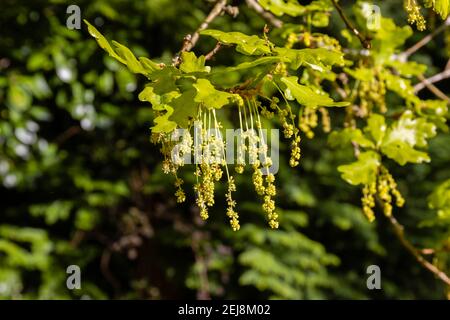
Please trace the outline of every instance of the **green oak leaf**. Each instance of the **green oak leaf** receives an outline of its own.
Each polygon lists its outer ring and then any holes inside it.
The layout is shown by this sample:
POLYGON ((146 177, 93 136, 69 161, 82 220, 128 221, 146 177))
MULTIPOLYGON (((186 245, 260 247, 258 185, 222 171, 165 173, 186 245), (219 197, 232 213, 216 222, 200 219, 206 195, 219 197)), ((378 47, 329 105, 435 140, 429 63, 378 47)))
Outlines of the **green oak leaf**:
POLYGON ((435 12, 438 13, 443 20, 446 19, 450 12, 450 0, 429 0, 424 2, 427 7, 432 7, 435 12))
POLYGON ((192 52, 182 52, 181 57, 182 62, 180 65, 180 70, 185 73, 204 72, 210 72, 211 68, 209 66, 205 66, 205 58, 203 55, 197 58, 195 54, 192 52))
POLYGON ((447 102, 443 100, 421 100, 421 104, 416 106, 416 111, 418 115, 425 118, 429 121, 433 123, 441 130, 445 132, 449 131, 447 124, 447 120, 446 116, 448 113, 448 109, 447 102))
POLYGON ((328 12, 315 12, 312 17, 311 22, 313 26, 318 27, 327 27, 329 24, 330 16, 328 12))
POLYGON ((155 92, 155 88, 153 84, 149 84, 139 93, 138 97, 140 101, 146 101, 151 103, 154 107, 161 104, 166 104, 170 102, 174 99, 180 96, 180 92, 178 90, 170 91, 167 92, 160 95, 156 93, 155 92))
POLYGON ((168 92, 174 91, 178 91, 178 88, 176 84, 176 81, 180 75, 180 71, 174 67, 170 66, 171 67, 165 67, 164 69, 157 71, 151 75, 150 75, 149 79, 153 81, 150 85, 154 87, 154 92, 157 94, 162 95, 168 92))
POLYGON ((208 29, 200 32, 200 34, 210 36, 214 38, 220 42, 229 45, 236 45, 236 51, 248 55, 257 55, 270 54, 271 50, 266 40, 264 40, 255 35, 249 36, 239 32, 225 32, 217 30, 212 29, 208 29))
POLYGON ((394 75, 389 72, 384 72, 384 75, 386 83, 386 87, 390 90, 394 92, 401 97, 406 100, 415 103, 420 103, 420 99, 416 95, 413 87, 410 80, 401 77, 396 75, 394 75))
POLYGON ((140 61, 142 67, 146 70, 148 74, 152 74, 152 73, 162 69, 164 66, 164 64, 157 63, 145 57, 139 57, 139 61, 140 61))
POLYGON ((152 109, 156 111, 162 112, 166 112, 157 116, 154 120, 155 125, 151 129, 153 133, 165 133, 173 131, 177 127, 177 123, 169 119, 174 111, 173 107, 167 104, 181 94, 177 91, 173 91, 166 93, 162 95, 159 95, 154 92, 154 87, 148 85, 140 93, 138 97, 140 101, 146 101, 152 103, 152 109))
MULTIPOLYGON (((397 48, 401 47, 405 42, 413 33, 411 27, 407 26, 400 27, 396 25, 392 19, 382 17, 380 23, 382 27, 373 32, 372 48, 371 52, 378 52, 374 56, 375 62, 380 65, 392 59, 392 55, 398 51, 397 48)), ((364 21, 368 21, 365 18, 364 21)))
POLYGON ((282 57, 276 56, 269 56, 267 57, 262 57, 246 62, 241 63, 233 67, 224 68, 224 69, 217 71, 212 72, 214 73, 225 73, 237 71, 254 68, 255 67, 268 64, 273 64, 282 61, 282 57))
POLYGON ((386 132, 387 128, 386 124, 385 123, 385 119, 382 115, 376 114, 372 114, 367 121, 367 125, 365 129, 364 130, 370 134, 375 142, 378 147, 382 142, 386 132))
POLYGON ((298 83, 298 77, 294 76, 289 77, 282 77, 281 81, 286 87, 285 91, 285 95, 288 100, 296 100, 299 104, 311 107, 328 106, 335 106, 337 107, 350 105, 348 102, 336 102, 326 94, 318 93, 309 87, 298 83))
POLYGON ((287 14, 291 16, 298 16, 304 14, 306 11, 305 7, 301 5, 295 0, 258 0, 259 4, 266 10, 269 11, 278 16, 283 16, 281 15, 287 14))
POLYGON ((111 46, 106 38, 93 26, 86 20, 84 20, 84 21, 88 27, 88 31, 92 37, 94 37, 101 48, 105 50, 109 55, 120 62, 124 64, 126 64, 126 62, 123 58, 119 56, 111 46))
POLYGON ((390 143, 382 147, 382 152, 388 157, 394 160, 401 165, 404 165, 409 162, 414 163, 430 162, 430 158, 426 152, 416 150, 407 143, 400 141, 395 142, 397 143, 390 143))
POLYGON ((123 64, 126 65, 129 70, 134 73, 141 74, 148 77, 152 73, 163 68, 163 64, 158 64, 145 57, 140 57, 139 60, 136 58, 129 48, 115 41, 111 41, 114 47, 114 49, 110 44, 106 38, 93 26, 86 20, 84 21, 88 27, 88 31, 92 37, 94 37, 98 44, 103 49, 112 57, 123 64))
POLYGON ((348 68, 344 68, 344 71, 347 73, 355 79, 368 82, 370 81, 374 78, 375 74, 374 75, 374 70, 369 68, 359 67, 360 68, 352 69, 348 68))
POLYGON ((174 130, 177 126, 176 122, 169 120, 169 117, 173 114, 173 110, 174 111, 172 107, 168 105, 161 105, 161 109, 163 109, 167 112, 159 116, 154 119, 155 127, 154 125, 151 129, 153 133, 168 133, 174 130))
POLYGON ((258 3, 266 10, 271 12, 277 16, 281 16, 285 14, 295 17, 316 11, 328 11, 332 9, 332 4, 328 1, 319 0, 313 1, 307 5, 302 5, 296 0, 259 0, 258 3))
POLYGON ((437 210, 438 218, 443 219, 450 219, 450 178, 439 185, 428 198, 428 204, 431 209, 437 210))
POLYGON ((388 129, 381 145, 381 151, 388 157, 392 159, 401 165, 403 165, 409 162, 416 163, 429 162, 430 159, 427 153, 422 151, 416 150, 415 147, 420 147, 422 148, 427 146, 427 139, 436 135, 436 126, 432 123, 428 122, 423 118, 414 118, 412 112, 408 110, 388 129))
POLYGON ((235 95, 227 92, 216 90, 209 80, 205 79, 198 79, 196 83, 193 85, 197 91, 194 101, 203 104, 206 108, 211 109, 218 109, 230 103, 232 99, 235 99, 235 95))
POLYGON ((346 165, 342 165, 338 167, 338 171, 341 172, 341 175, 344 180, 353 185, 365 184, 369 184, 375 181, 376 179, 378 168, 381 163, 379 154, 373 151, 367 151, 360 154, 357 161, 346 165))
POLYGON ((115 48, 115 51, 119 57, 123 59, 129 70, 134 73, 139 73, 145 75, 146 75, 146 70, 144 69, 139 61, 134 55, 129 48, 113 40, 112 43, 115 48))
POLYGON ((290 67, 295 70, 301 66, 305 66, 309 67, 314 70, 322 72, 331 69, 331 66, 336 65, 344 65, 343 53, 337 51, 329 50, 323 48, 305 49, 301 49, 279 48, 278 47, 273 50, 277 53, 277 55, 290 62, 290 67))
POLYGON ((161 96, 157 94, 154 92, 154 88, 151 86, 147 86, 139 93, 138 97, 140 101, 145 101, 149 102, 153 105, 157 105, 161 104, 161 96))
POLYGON ((198 109, 198 103, 194 100, 197 93, 196 90, 191 89, 191 90, 186 91, 180 96, 175 99, 170 103, 174 110, 173 114, 171 115, 170 120, 176 122, 179 127, 183 128, 187 128, 190 121, 194 118, 197 113, 198 109))
POLYGON ((427 68, 427 66, 423 64, 418 63, 414 61, 410 61, 402 62, 398 60, 394 60, 392 59, 386 61, 386 65, 393 67, 396 71, 399 74, 404 77, 410 78, 410 77, 422 75, 424 74, 427 68))
POLYGON ((374 144, 371 140, 366 137, 360 129, 346 128, 340 131, 334 131, 329 135, 328 140, 329 145, 334 148, 348 146, 350 143, 355 142, 360 146, 366 148, 375 148, 374 144))

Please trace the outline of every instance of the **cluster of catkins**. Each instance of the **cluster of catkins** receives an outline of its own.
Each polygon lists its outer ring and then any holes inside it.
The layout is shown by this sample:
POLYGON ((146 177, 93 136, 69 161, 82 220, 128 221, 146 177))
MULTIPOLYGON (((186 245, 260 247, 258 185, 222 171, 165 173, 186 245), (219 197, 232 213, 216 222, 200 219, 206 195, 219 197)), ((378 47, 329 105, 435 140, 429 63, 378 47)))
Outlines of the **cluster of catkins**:
MULTIPOLYGON (((269 108, 263 106, 261 113, 264 116, 269 119, 273 118, 276 114, 280 122, 283 129, 283 136, 287 139, 291 139, 291 156, 289 162, 290 166, 294 167, 298 166, 301 155, 300 143, 301 141, 300 134, 300 130, 296 127, 295 122, 295 117, 289 104, 286 99, 286 105, 283 109, 279 105, 279 98, 274 97, 269 101, 271 102, 269 108)), ((282 91, 279 90, 280 94, 283 95, 282 91)))
MULTIPOLYGON (((235 178, 229 173, 228 164, 230 159, 226 159, 226 145, 221 132, 222 127, 216 116, 216 111, 200 106, 196 118, 191 124, 190 128, 181 134, 176 131, 167 134, 159 133, 152 133, 152 142, 161 144, 161 152, 164 156, 162 167, 163 172, 175 176, 176 197, 178 202, 183 202, 187 199, 182 187, 183 181, 177 174, 179 168, 185 165, 185 159, 193 154, 195 162, 195 169, 194 173, 196 180, 194 187, 196 202, 200 210, 200 217, 205 220, 209 217, 208 209, 214 205, 215 184, 221 180, 225 171, 227 179, 227 191, 225 196, 227 204, 227 213, 233 231, 240 230, 239 215, 236 210, 236 203, 232 196, 236 189, 235 178), (194 143, 190 133, 192 126, 199 136, 194 143)), ((271 118, 277 113, 283 127, 284 137, 292 139, 290 165, 294 167, 298 165, 300 157, 300 142, 299 129, 292 123, 288 121, 294 119, 290 108, 279 108, 277 98, 272 99, 269 107, 264 107, 254 98, 244 98, 238 105, 239 112, 240 134, 235 166, 236 174, 242 174, 246 169, 246 154, 248 154, 249 166, 252 170, 252 181, 256 192, 262 199, 262 210, 265 212, 270 228, 279 228, 278 215, 275 210, 275 203, 274 198, 276 194, 275 175, 269 172, 273 161, 268 155, 268 147, 266 139, 263 133, 260 111, 263 116, 271 118)))
POLYGON ((164 156, 162 167, 163 172, 167 174, 174 174, 176 191, 175 194, 178 203, 182 203, 187 199, 182 187, 184 181, 177 176, 178 169, 186 164, 185 158, 191 159, 194 154, 195 165, 195 169, 194 173, 196 180, 194 187, 196 198, 196 203, 200 210, 200 217, 205 220, 209 218, 208 209, 214 205, 215 201, 215 183, 222 180, 224 169, 226 173, 228 181, 228 190, 226 194, 227 206, 227 214, 230 219, 230 223, 233 230, 237 231, 240 227, 238 214, 234 209, 237 203, 232 199, 232 194, 236 189, 234 178, 229 173, 226 159, 225 144, 221 132, 221 124, 217 120, 215 111, 200 107, 197 118, 192 122, 195 132, 194 137, 196 137, 195 144, 192 138, 190 131, 191 127, 186 130, 182 130, 182 137, 177 130, 170 133, 152 133, 152 142, 161 144, 161 152, 164 156))
POLYGON ((372 80, 368 81, 361 81, 358 92, 358 96, 360 100, 360 104, 358 112, 358 117, 367 117, 376 106, 381 113, 385 113, 387 110, 385 98, 386 93, 386 89, 385 78, 384 80, 380 71, 376 70, 375 76, 372 80))
POLYGON ((415 23, 419 31, 422 31, 426 29, 426 22, 423 16, 420 11, 421 7, 417 2, 416 0, 404 0, 404 7, 408 15, 408 23, 413 24, 415 23))
POLYGON ((392 213, 392 205, 393 197, 395 198, 397 207, 403 207, 405 200, 397 189, 397 185, 395 181, 392 176, 384 166, 381 166, 377 176, 376 181, 370 184, 363 187, 363 194, 362 199, 363 211, 369 221, 373 221, 375 217, 373 209, 375 206, 375 197, 378 196, 382 206, 384 214, 389 217, 392 213))
MULTIPOLYGON (((278 215, 275 211, 275 202, 272 198, 276 195, 275 176, 268 171, 272 164, 272 160, 268 155, 268 147, 267 142, 264 137, 259 109, 259 105, 255 99, 247 99, 245 103, 239 106, 239 118, 243 141, 248 141, 248 145, 245 143, 240 143, 238 153, 237 165, 235 169, 238 174, 244 172, 243 157, 248 150, 249 162, 253 170, 252 180, 256 193, 263 198, 263 203, 262 208, 266 215, 271 228, 278 228, 279 224, 278 219, 278 215), (263 169, 266 176, 263 175, 263 169)), ((265 109, 261 112, 270 118, 274 113, 265 109)))

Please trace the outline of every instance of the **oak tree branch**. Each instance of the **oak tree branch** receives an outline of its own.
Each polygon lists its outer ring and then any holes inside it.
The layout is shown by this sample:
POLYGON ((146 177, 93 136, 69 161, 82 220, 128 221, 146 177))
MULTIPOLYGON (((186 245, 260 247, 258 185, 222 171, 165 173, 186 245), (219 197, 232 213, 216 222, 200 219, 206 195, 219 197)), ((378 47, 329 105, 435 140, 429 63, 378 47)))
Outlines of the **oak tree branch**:
POLYGON ((195 46, 200 36, 200 31, 207 29, 210 23, 224 11, 227 5, 227 0, 218 0, 208 15, 198 28, 192 35, 188 35, 184 38, 183 45, 179 53, 173 60, 173 64, 176 66, 181 62, 180 53, 184 52, 189 51, 195 46))
POLYGON ((436 83, 445 79, 450 78, 450 69, 447 69, 443 71, 430 77, 430 78, 425 79, 419 83, 414 86, 414 90, 416 93, 420 91, 426 87, 427 85, 436 83))
POLYGON ((434 94, 439 98, 446 101, 448 103, 450 103, 450 98, 432 83, 426 81, 426 79, 421 75, 418 76, 419 79, 424 85, 426 87, 434 94))
POLYGON ((444 272, 428 261, 423 257, 419 250, 415 248, 413 244, 406 239, 404 235, 404 228, 396 219, 392 214, 390 217, 388 217, 389 220, 394 229, 395 234, 400 241, 403 246, 411 253, 422 266, 434 274, 438 278, 443 282, 449 286, 450 286, 450 279, 448 275, 444 272))
POLYGON ((449 26, 450 26, 450 16, 449 16, 442 25, 437 28, 431 33, 423 38, 411 47, 405 51, 401 54, 402 58, 405 60, 411 55, 427 44, 436 36, 443 31, 449 26))
POLYGON ((205 60, 209 60, 213 58, 212 57, 223 47, 223 44, 221 42, 217 42, 217 43, 213 49, 208 53, 205 56, 205 60))
POLYGON ((264 9, 257 1, 258 0, 246 0, 247 6, 255 11, 260 15, 267 21, 272 25, 277 28, 281 28, 283 25, 283 21, 277 18, 272 14, 264 9))
POLYGON ((371 44, 370 39, 367 38, 362 35, 360 31, 353 26, 352 22, 348 19, 343 10, 336 0, 332 0, 332 2, 338 13, 342 19, 348 29, 358 38, 362 45, 365 49, 369 49, 371 48, 371 44))

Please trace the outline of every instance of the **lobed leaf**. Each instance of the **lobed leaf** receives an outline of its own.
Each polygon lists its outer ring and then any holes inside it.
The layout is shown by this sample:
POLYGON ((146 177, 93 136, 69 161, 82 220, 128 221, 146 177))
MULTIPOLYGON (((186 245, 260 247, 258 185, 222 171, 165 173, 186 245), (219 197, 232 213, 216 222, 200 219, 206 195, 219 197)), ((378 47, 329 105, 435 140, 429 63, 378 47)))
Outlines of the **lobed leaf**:
POLYGON ((387 127, 385 123, 385 119, 382 115, 376 114, 372 114, 369 118, 367 122, 367 126, 364 130, 369 133, 372 137, 378 147, 380 145, 385 135, 387 127))
POLYGON ((310 49, 311 48, 301 49, 279 48, 278 47, 273 50, 277 53, 277 55, 290 62, 290 67, 295 70, 304 65, 318 71, 322 72, 330 69, 334 65, 344 65, 343 53, 336 51, 326 49, 322 48, 318 48, 310 49))
POLYGON ((381 145, 381 151, 388 157, 392 159, 401 165, 403 165, 409 162, 416 163, 429 162, 430 159, 427 153, 413 149, 416 147, 424 147, 428 145, 426 139, 436 136, 436 126, 432 123, 427 122, 425 118, 413 118, 413 115, 411 111, 406 111, 398 121, 397 121, 388 129, 381 145))
POLYGON ((232 99, 235 99, 235 96, 232 94, 227 92, 216 90, 209 80, 205 79, 198 79, 196 83, 193 85, 197 91, 194 101, 203 104, 206 108, 211 109, 218 109, 230 103, 232 99))
POLYGON ((373 151, 367 151, 360 154, 357 161, 346 165, 342 165, 338 167, 338 171, 341 172, 341 175, 344 180, 353 185, 365 184, 363 185, 369 184, 375 181, 377 174, 378 168, 381 163, 379 154, 373 151))
POLYGON ((195 54, 192 52, 182 52, 181 57, 182 62, 180 65, 180 70, 185 73, 204 72, 210 72, 211 68, 209 66, 205 66, 205 58, 203 55, 197 58, 195 54))
POLYGON ((267 41, 262 39, 255 35, 249 36, 239 32, 225 32, 217 30, 212 29, 208 29, 200 32, 200 34, 210 36, 214 38, 222 43, 229 45, 236 45, 236 51, 248 55, 257 55, 270 54, 271 50, 269 46, 267 41))
POLYGON ((327 106, 331 107, 332 106, 340 107, 349 105, 349 102, 336 102, 325 93, 321 94, 316 92, 308 86, 302 85, 298 83, 298 77, 294 76, 288 77, 282 77, 281 82, 285 84, 286 88, 285 90, 285 95, 288 100, 296 100, 299 104, 311 107, 327 106))
POLYGON ((88 25, 88 30, 92 37, 94 37, 101 48, 105 50, 109 55, 126 66, 131 72, 144 75, 148 77, 149 75, 158 70, 161 70, 163 66, 154 62, 149 59, 144 57, 140 57, 139 60, 133 54, 130 49, 116 41, 112 41, 114 49, 110 44, 106 38, 93 26, 86 20, 83 21, 88 25))

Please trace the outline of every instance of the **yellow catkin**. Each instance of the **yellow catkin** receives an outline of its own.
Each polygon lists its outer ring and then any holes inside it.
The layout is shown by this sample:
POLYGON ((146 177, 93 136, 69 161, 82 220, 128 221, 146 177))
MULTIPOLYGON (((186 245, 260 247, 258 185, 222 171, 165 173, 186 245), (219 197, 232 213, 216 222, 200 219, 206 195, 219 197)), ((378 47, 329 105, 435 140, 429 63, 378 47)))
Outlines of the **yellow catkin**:
POLYGON ((228 190, 226 195, 227 205, 227 216, 228 216, 230 220, 230 224, 233 231, 238 231, 240 228, 239 220, 239 216, 237 212, 235 210, 236 203, 232 198, 232 192, 236 192, 236 188, 234 180, 232 176, 230 176, 228 182, 228 190))
POLYGON ((186 198, 185 194, 181 186, 182 186, 183 182, 184 184, 183 180, 177 177, 176 176, 175 184, 175 188, 176 186, 177 190, 175 193, 176 198, 178 203, 182 203, 185 202, 186 198))
POLYGON ((411 25, 415 23, 418 30, 422 31, 426 29, 426 22, 423 16, 420 11, 421 7, 416 1, 417 0, 404 0, 404 7, 408 15, 408 21, 411 25))
POLYGON ((375 206, 374 194, 376 193, 376 184, 375 182, 369 185, 365 185, 363 188, 362 204, 363 208, 363 213, 371 223, 375 218, 375 215, 373 209, 375 206))

